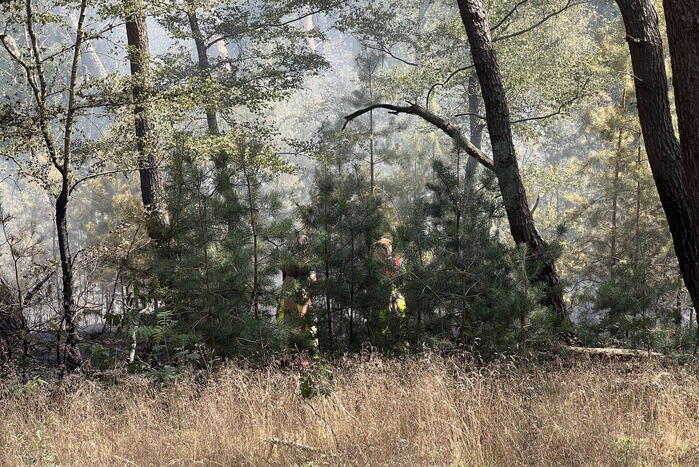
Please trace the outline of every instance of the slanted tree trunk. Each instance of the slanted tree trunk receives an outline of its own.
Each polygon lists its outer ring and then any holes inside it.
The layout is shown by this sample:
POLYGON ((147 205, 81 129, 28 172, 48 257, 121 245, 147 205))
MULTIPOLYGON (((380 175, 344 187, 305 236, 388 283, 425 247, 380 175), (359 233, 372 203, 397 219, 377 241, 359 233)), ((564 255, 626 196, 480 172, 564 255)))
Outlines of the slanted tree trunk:
MULTIPOLYGON (((695 307, 699 307, 699 220, 699 212, 693 210, 689 194, 690 187, 696 194, 696 185, 699 180, 699 173, 695 175, 683 165, 681 149, 673 128, 664 55, 658 17, 652 0, 616 0, 623 18, 632 62, 639 117, 647 154, 655 182, 673 239, 676 254, 684 281, 695 307)), ((698 96, 696 89, 691 90, 681 89, 691 83, 687 78, 692 73, 691 64, 677 63, 677 68, 679 75, 676 80, 678 97, 682 104, 678 103, 678 107, 683 109, 681 118, 689 147, 683 150, 689 155, 698 150, 691 135, 698 130, 688 125, 687 114, 692 108, 690 101, 698 96)), ((674 47, 678 63, 684 60, 682 52, 698 47, 696 42, 692 43, 686 35, 680 38, 674 36, 677 32, 675 18, 680 12, 674 9, 675 4, 692 5, 691 11, 697 12, 696 4, 688 0, 683 2, 665 2, 671 5, 670 16, 674 47), (678 48, 678 40, 688 41, 678 48)), ((697 100, 693 107, 695 117, 697 100)))
POLYGON ((162 184, 155 154, 153 141, 154 137, 153 125, 150 119, 147 101, 150 90, 150 72, 149 41, 146 20, 143 9, 143 0, 126 1, 129 7, 128 16, 125 22, 129 49, 129 57, 131 74, 134 78, 133 88, 136 146, 139 157, 139 170, 142 201, 148 217, 148 235, 154 240, 162 240, 168 223, 167 215, 164 209, 162 199, 162 184))
MULTIPOLYGON (((210 77, 210 63, 208 55, 208 48, 200 27, 196 11, 192 11, 187 13, 188 18, 197 53, 198 63, 198 68, 201 74, 205 77, 210 77)), ((205 109, 208 129, 209 134, 215 136, 220 134, 216 110, 210 106, 205 109)))
POLYGON ((424 26, 425 22, 425 18, 434 0, 423 0, 423 1, 419 9, 418 16, 418 29, 421 30, 424 26))
POLYGON ((491 37, 488 18, 482 0, 457 0, 462 19, 469 41, 486 111, 486 121, 493 150, 494 170, 497 177, 512 236, 516 243, 526 245, 529 253, 528 270, 531 281, 545 284, 545 294, 544 302, 554 310, 557 323, 562 323, 565 317, 565 310, 559 277, 548 247, 536 229, 520 174, 513 141, 510 120, 510 114, 498 61, 491 37))
MULTIPOLYGON (((197 54, 197 66, 200 73, 204 78, 211 78, 211 64, 209 58, 209 46, 200 25, 196 10, 192 10, 187 13, 189 23, 197 54)), ((219 153, 213 156, 213 163, 216 170, 218 189, 227 205, 232 206, 237 203, 237 196, 233 185, 230 179, 231 177, 227 168, 227 161, 228 155, 224 153, 219 153)), ((208 105, 205 110, 208 134, 212 136, 221 136, 222 132, 219 125, 217 110, 214 106, 208 105)), ((212 47, 217 47, 219 56, 225 60, 229 58, 223 39, 217 38, 212 47)), ((229 232, 235 231, 236 225, 236 219, 228 218, 228 228, 229 232)), ((225 69, 230 72, 230 68, 226 65, 225 69)))

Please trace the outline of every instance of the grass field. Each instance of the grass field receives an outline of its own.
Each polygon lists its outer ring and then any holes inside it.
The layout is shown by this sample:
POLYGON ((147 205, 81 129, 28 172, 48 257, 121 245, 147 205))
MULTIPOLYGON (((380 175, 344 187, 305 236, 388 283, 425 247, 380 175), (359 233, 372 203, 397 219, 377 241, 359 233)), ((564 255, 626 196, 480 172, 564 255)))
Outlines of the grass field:
POLYGON ((0 403, 0 464, 9 465, 504 465, 699 465, 699 382, 692 368, 654 363, 611 363, 591 362, 538 365, 506 362, 476 369, 454 360, 430 356, 411 359, 348 361, 333 370, 330 379, 325 375, 305 378, 305 388, 325 385, 326 394, 304 399, 299 388, 304 370, 257 370, 228 366, 204 382, 188 376, 167 387, 134 377, 110 385, 82 380, 64 383, 60 388, 42 385, 2 396, 0 403))

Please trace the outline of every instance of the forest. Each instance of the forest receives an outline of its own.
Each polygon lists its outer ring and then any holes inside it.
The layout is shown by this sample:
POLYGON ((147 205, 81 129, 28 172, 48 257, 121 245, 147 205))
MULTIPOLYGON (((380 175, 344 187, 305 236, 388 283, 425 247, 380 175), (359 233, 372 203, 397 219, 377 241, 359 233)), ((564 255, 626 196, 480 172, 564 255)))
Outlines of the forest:
POLYGON ((0 0, 0 465, 699 465, 699 1, 688 0, 0 0))

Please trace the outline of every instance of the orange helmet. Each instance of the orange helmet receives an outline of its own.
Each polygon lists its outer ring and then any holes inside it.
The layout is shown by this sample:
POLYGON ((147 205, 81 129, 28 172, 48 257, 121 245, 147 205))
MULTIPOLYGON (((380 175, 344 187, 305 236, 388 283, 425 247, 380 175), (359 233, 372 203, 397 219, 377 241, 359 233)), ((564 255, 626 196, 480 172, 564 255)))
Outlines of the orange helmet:
POLYGON ((393 252, 393 246, 392 241, 386 238, 383 238, 374 243, 375 251, 381 256, 387 258, 391 256, 393 252))

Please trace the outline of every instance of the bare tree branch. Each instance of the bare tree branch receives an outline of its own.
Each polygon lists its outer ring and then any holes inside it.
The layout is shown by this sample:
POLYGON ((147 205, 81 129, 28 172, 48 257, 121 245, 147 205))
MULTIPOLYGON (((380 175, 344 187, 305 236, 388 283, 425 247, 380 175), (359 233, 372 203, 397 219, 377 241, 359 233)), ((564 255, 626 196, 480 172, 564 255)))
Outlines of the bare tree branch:
MULTIPOLYGON (((280 23, 269 23, 259 24, 256 26, 250 28, 247 32, 253 32, 257 30, 262 29, 269 27, 274 27, 279 28, 302 20, 310 16, 317 14, 322 13, 328 10, 334 6, 330 5, 313 11, 308 11, 300 16, 294 18, 290 20, 280 23)), ((207 49, 208 49, 215 44, 221 41, 229 39, 226 35, 222 35, 211 41, 206 45, 207 49)))
POLYGON ((531 121, 543 120, 562 114, 566 108, 572 104, 582 96, 582 93, 587 85, 588 85, 591 78, 589 76, 584 83, 580 86, 573 97, 564 102, 560 104, 557 110, 548 114, 540 116, 519 119, 517 120, 511 121, 511 124, 516 124, 531 121))
MULTIPOLYGON (((109 171, 92 174, 84 177, 74 182, 70 189, 71 193, 76 189, 78 185, 84 182, 101 177, 106 176, 112 175, 121 174, 138 171, 140 169, 137 167, 135 168, 131 168, 117 169, 109 171)), ((159 168, 157 166, 149 168, 159 168)))
POLYGON ((44 285, 55 273, 55 271, 52 271, 37 283, 35 285, 25 296, 24 301, 25 306, 30 306, 32 298, 39 292, 44 285))
POLYGON ((573 7, 585 4, 590 3, 591 0, 584 0, 577 2, 573 2, 573 0, 567 0, 566 4, 560 9, 546 15, 539 21, 524 29, 517 31, 513 33, 493 38, 493 42, 496 42, 513 38, 527 33, 535 29, 543 24, 550 19, 560 14, 573 7))
POLYGON ((540 194, 537 194, 537 197, 535 202, 533 206, 530 210, 531 214, 533 215, 538 207, 540 203, 541 198, 540 194))
POLYGON ((484 121, 486 120, 486 117, 480 114, 475 113, 471 112, 467 112, 463 113, 455 114, 454 117, 472 116, 484 121))
POLYGON ((351 121, 364 114, 376 109, 386 109, 392 114, 397 115, 401 113, 418 116, 429 123, 440 129, 449 136, 470 156, 474 158, 482 165, 490 170, 494 170, 494 163, 487 155, 477 148, 467 139, 463 136, 458 128, 445 119, 435 114, 416 104, 408 103, 410 105, 404 106, 397 106, 389 104, 375 104, 359 110, 345 117, 345 122, 343 126, 343 131, 351 121))
POLYGON ((428 92, 426 98, 426 108, 429 108, 429 101, 432 93, 437 86, 446 86, 453 77, 459 73, 465 71, 474 67, 474 65, 472 64, 460 68, 456 70, 449 75, 444 82, 440 83, 436 83, 432 85, 432 86, 428 92))
POLYGON ((397 56, 391 52, 389 48, 382 44, 379 44, 379 47, 375 47, 371 45, 367 44, 362 44, 368 48, 377 51, 382 52, 388 55, 392 58, 405 64, 413 67, 417 67, 421 66, 418 63, 407 60, 397 56))
POLYGON ((530 0, 521 0, 505 15, 493 26, 490 29, 492 32, 500 27, 516 12, 518 8, 529 1, 530 0))

